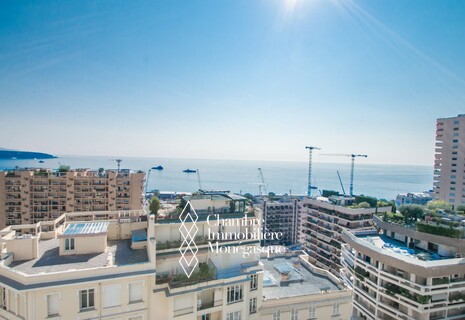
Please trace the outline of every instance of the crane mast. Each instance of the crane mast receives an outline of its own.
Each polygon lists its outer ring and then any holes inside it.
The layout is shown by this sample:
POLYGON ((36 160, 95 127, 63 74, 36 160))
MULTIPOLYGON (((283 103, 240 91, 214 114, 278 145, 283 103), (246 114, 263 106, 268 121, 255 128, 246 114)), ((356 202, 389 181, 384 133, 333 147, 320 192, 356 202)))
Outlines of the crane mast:
POLYGON ((310 197, 311 197, 311 191, 312 189, 316 189, 316 187, 311 185, 312 171, 312 156, 313 150, 320 150, 322 149, 317 147, 311 146, 306 146, 305 148, 309 150, 308 172, 308 185, 307 196, 310 197))
POLYGON ((262 195, 262 190, 264 191, 265 195, 268 195, 264 179, 263 173, 261 168, 258 168, 259 176, 261 180, 261 184, 259 186, 259 194, 262 195))
POLYGON ((201 185, 201 181, 200 176, 199 169, 197 169, 196 168, 198 181, 199 189, 200 190, 202 189, 201 185))
POLYGON ((350 157, 351 159, 351 164, 350 183, 350 188, 349 192, 350 196, 353 196, 353 190, 354 172, 355 158, 358 157, 363 157, 367 158, 367 155, 365 154, 322 154, 320 155, 327 156, 341 156, 350 157))

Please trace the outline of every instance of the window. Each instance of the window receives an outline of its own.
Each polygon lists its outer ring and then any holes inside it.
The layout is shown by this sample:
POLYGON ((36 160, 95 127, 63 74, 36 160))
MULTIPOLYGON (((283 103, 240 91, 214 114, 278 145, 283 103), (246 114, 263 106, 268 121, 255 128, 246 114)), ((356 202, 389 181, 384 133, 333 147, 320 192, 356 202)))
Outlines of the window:
POLYGON ((451 190, 453 191, 457 189, 454 187, 450 187, 450 191, 451 190))
POLYGON ((250 289, 251 290, 256 290, 258 286, 257 287, 258 283, 258 275, 256 274, 252 275, 251 274, 250 289))
POLYGON ((140 316, 136 316, 128 318, 128 320, 143 320, 143 316, 142 315, 140 316))
POLYGON ((142 291, 143 287, 143 283, 144 282, 141 281, 137 282, 129 283, 129 302, 131 303, 143 301, 142 291))
POLYGON ((201 320, 212 320, 210 318, 210 314, 205 314, 201 316, 201 320))
POLYGON ((80 300, 80 309, 85 309, 92 308, 95 306, 94 301, 94 289, 88 289, 84 290, 80 290, 79 292, 80 300))
POLYGON ((64 250, 67 251, 71 251, 75 249, 75 239, 73 238, 65 238, 65 245, 64 250))
POLYGON ((316 309, 314 305, 310 305, 309 308, 309 318, 311 319, 316 318, 316 309))
POLYGON ((458 137, 459 135, 459 133, 454 133, 453 135, 454 137, 458 137))
POLYGON ((455 131, 458 131, 459 129, 460 128, 456 127, 452 129, 455 131))
POLYGON ((227 302, 230 303, 240 301, 242 300, 242 286, 238 285, 234 286, 232 286, 228 287, 227 292, 227 302))
POLYGON ((241 311, 237 311, 229 313, 228 312, 226 319, 227 320, 241 320, 241 311))
POLYGON ((47 315, 50 316, 57 316, 59 313, 59 295, 57 294, 50 294, 46 296, 47 300, 47 315))
POLYGON ((249 309, 249 314, 256 313, 257 305, 257 298, 252 298, 251 300, 250 298, 249 309))
POLYGON ((438 252, 438 245, 434 243, 428 242, 428 250, 436 253, 438 252))
POLYGON ((455 193, 450 193, 449 196, 451 197, 455 197, 455 193))
POLYGON ((119 284, 111 284, 113 285, 108 285, 104 286, 102 290, 103 296, 103 307, 106 308, 118 306, 121 304, 121 285, 119 284))
POLYGON ((452 152, 452 155, 457 155, 458 153, 459 152, 456 151, 452 152))
POLYGON ((275 310, 273 314, 273 320, 281 320, 280 315, 280 310, 275 310))
POLYGON ((296 308, 292 308, 291 313, 291 320, 298 320, 298 309, 296 308))
POLYGON ((333 310, 332 315, 338 315, 339 313, 339 302, 335 302, 334 304, 333 302, 333 310))
POLYGON ((453 142, 453 143, 457 143, 458 141, 458 139, 454 139, 453 142))
POLYGON ((456 120, 452 123, 455 125, 459 124, 459 122, 460 121, 456 120))

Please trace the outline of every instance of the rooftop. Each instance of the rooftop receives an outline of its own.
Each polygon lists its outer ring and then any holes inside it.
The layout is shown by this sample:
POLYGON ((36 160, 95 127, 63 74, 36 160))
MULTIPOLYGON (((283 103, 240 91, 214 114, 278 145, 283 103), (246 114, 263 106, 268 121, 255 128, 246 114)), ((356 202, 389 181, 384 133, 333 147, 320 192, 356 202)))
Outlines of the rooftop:
POLYGON ((55 238, 53 239, 39 241, 39 253, 38 258, 30 260, 12 262, 8 267, 13 271, 20 272, 31 275, 42 273, 50 273, 97 268, 111 266, 111 257, 114 257, 114 266, 120 266, 148 262, 147 249, 135 250, 131 249, 131 240, 126 240, 108 241, 106 250, 102 253, 71 255, 60 256, 59 251, 59 239, 55 238))
POLYGON ((339 291, 340 289, 337 285, 328 278, 311 272, 307 267, 302 264, 294 264, 294 261, 300 258, 289 259, 283 258, 276 258, 272 260, 263 259, 259 260, 264 270, 263 287, 262 293, 265 299, 276 299, 294 296, 317 294, 323 291, 339 291), (286 280, 282 281, 281 273, 286 274, 286 280))
POLYGON ((423 250, 416 248, 410 248, 406 246, 403 242, 390 238, 385 235, 381 235, 369 236, 358 236, 358 238, 362 239, 377 247, 382 249, 405 257, 405 256, 417 259, 424 261, 430 261, 441 260, 445 258, 435 253, 423 250))

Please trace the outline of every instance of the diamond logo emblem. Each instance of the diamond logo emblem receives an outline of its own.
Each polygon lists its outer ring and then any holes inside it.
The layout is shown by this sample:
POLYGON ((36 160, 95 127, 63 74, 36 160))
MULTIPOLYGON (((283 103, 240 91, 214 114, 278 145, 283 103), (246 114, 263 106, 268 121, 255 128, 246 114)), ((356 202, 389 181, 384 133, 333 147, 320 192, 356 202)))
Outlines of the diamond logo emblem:
POLYGON ((195 238, 198 231, 199 230, 196 224, 198 216, 194 208, 191 207, 190 202, 187 202, 179 218, 181 222, 180 230, 182 241, 181 245, 179 249, 181 256, 179 262, 183 270, 189 279, 190 277, 197 266, 199 261, 196 256, 198 249, 197 245, 195 243, 195 238))

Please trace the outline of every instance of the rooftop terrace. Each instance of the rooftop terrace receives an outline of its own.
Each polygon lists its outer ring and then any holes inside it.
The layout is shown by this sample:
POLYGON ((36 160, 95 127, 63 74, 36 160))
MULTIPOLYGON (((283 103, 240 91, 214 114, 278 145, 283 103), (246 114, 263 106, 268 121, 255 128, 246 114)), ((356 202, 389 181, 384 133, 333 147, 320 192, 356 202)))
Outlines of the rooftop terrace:
POLYGON ((328 278, 314 273, 307 267, 303 264, 294 264, 294 261, 299 259, 274 258, 273 260, 263 259, 259 261, 264 270, 263 289, 262 293, 265 299, 276 299, 294 296, 317 294, 323 291, 339 291, 340 287, 328 278), (281 275, 286 274, 284 281, 281 275))
POLYGON ((39 254, 36 259, 21 261, 14 261, 8 266, 11 270, 29 275, 44 273, 48 273, 63 272, 73 270, 79 270, 115 266, 120 266, 148 262, 147 250, 143 249, 135 250, 131 249, 131 240, 126 240, 108 241, 106 250, 102 253, 85 254, 60 256, 59 251, 59 239, 56 238, 52 239, 39 241, 39 254))
POLYGON ((407 247, 404 243, 394 239, 390 238, 385 235, 377 235, 375 236, 358 236, 358 238, 362 239, 377 247, 385 250, 391 252, 404 256, 406 256, 424 261, 432 261, 444 259, 445 258, 435 253, 422 250, 415 248, 411 248, 407 247))

